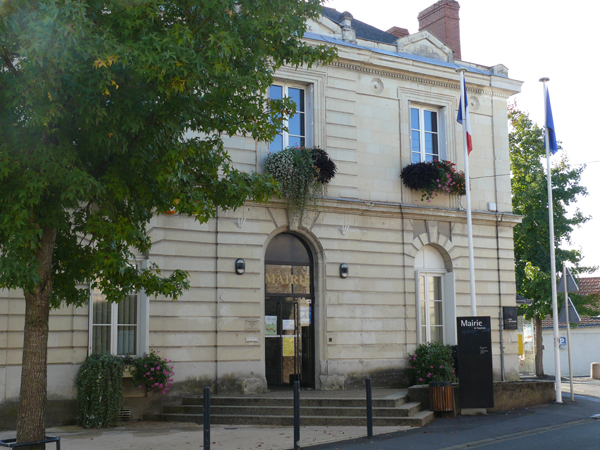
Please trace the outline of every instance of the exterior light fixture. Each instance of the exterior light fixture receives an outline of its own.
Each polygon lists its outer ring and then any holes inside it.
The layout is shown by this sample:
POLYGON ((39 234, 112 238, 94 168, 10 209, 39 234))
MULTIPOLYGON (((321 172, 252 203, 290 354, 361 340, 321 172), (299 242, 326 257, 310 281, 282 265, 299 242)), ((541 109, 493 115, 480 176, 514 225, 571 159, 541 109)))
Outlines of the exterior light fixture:
POLYGON ((240 258, 236 260, 235 265, 235 270, 238 275, 241 275, 245 273, 245 260, 240 258))
POLYGON ((340 277, 343 278, 347 278, 349 274, 349 268, 347 264, 346 263, 342 263, 341 265, 340 263, 340 277))

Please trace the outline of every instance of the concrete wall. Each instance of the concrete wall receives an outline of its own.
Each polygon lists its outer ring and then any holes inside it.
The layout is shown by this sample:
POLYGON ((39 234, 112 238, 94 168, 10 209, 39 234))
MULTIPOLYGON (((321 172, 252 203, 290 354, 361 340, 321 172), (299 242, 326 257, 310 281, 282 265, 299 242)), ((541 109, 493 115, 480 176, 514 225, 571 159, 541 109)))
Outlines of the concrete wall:
MULTIPOLYGON (((590 376, 590 371, 591 363, 596 362, 600 362, 600 327, 578 327, 571 330, 571 342, 573 376, 590 376)), ((548 375, 555 375, 555 369, 553 339, 553 330, 543 330, 542 334, 544 347, 543 358, 544 373, 548 375)), ((568 357, 567 348, 560 349, 561 376, 569 376, 568 357)), ((567 337, 567 332, 566 328, 559 328, 559 337, 567 337)))

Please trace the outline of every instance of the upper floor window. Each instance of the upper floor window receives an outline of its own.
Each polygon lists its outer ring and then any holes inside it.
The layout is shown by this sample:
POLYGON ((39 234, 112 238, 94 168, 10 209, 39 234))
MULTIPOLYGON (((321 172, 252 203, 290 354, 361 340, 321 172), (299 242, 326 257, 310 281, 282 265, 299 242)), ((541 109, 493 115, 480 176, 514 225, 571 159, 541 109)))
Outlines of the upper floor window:
POLYGON ((271 85, 269 89, 269 95, 270 99, 282 99, 287 96, 296 104, 296 113, 292 116, 284 117, 284 124, 287 128, 287 131, 283 131, 277 135, 270 144, 269 152, 276 152, 288 147, 300 147, 309 145, 307 135, 307 124, 308 108, 307 93, 305 87, 292 86, 285 83, 271 85))
POLYGON ((436 161, 440 159, 440 120, 438 111, 431 109, 419 107, 411 107, 411 147, 412 163, 436 161))

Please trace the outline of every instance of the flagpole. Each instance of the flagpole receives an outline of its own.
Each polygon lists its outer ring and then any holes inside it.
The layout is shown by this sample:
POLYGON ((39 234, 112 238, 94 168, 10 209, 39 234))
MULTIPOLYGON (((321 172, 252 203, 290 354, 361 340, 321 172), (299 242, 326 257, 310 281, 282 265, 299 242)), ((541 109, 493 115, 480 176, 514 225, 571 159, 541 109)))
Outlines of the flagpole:
POLYGON ((468 153, 467 138, 467 124, 465 93, 466 87, 464 75, 466 68, 457 68, 460 75, 461 107, 461 115, 463 119, 462 129, 463 133, 463 141, 465 168, 465 180, 467 211, 468 244, 469 264, 470 286, 471 308, 471 315, 476 317, 476 302, 475 279, 474 264, 473 239, 470 188, 468 153))
POLYGON ((548 198, 550 247, 551 269, 552 302, 553 314, 554 347, 555 359, 555 381, 556 403, 562 403, 561 384, 561 372, 560 361, 559 338, 558 310, 557 301, 556 275, 555 256, 554 230, 553 207, 550 155, 550 140, 547 123, 548 105, 548 92, 546 83, 550 78, 544 77, 538 81, 543 82, 544 104, 545 130, 545 147, 547 162, 547 180, 548 198))

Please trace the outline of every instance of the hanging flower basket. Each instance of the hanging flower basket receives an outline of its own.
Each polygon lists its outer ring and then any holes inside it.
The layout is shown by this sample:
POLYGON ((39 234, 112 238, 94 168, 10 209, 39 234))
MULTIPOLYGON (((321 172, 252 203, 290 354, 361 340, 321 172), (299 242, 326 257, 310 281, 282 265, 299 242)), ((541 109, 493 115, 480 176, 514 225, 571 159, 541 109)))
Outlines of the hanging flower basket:
POLYGON ((439 193, 444 193, 447 195, 466 195, 464 172, 455 170, 456 164, 449 161, 432 161, 426 162, 414 163, 404 167, 400 175, 405 186, 413 190, 417 190, 422 192, 421 200, 430 200, 439 193))
POLYGON ((334 177, 337 170, 336 165, 325 151, 319 148, 293 147, 269 155, 265 161, 264 166, 265 172, 279 182, 281 195, 289 201, 288 214, 300 222, 308 206, 311 205, 316 208, 317 204, 323 197, 326 186, 334 177))

